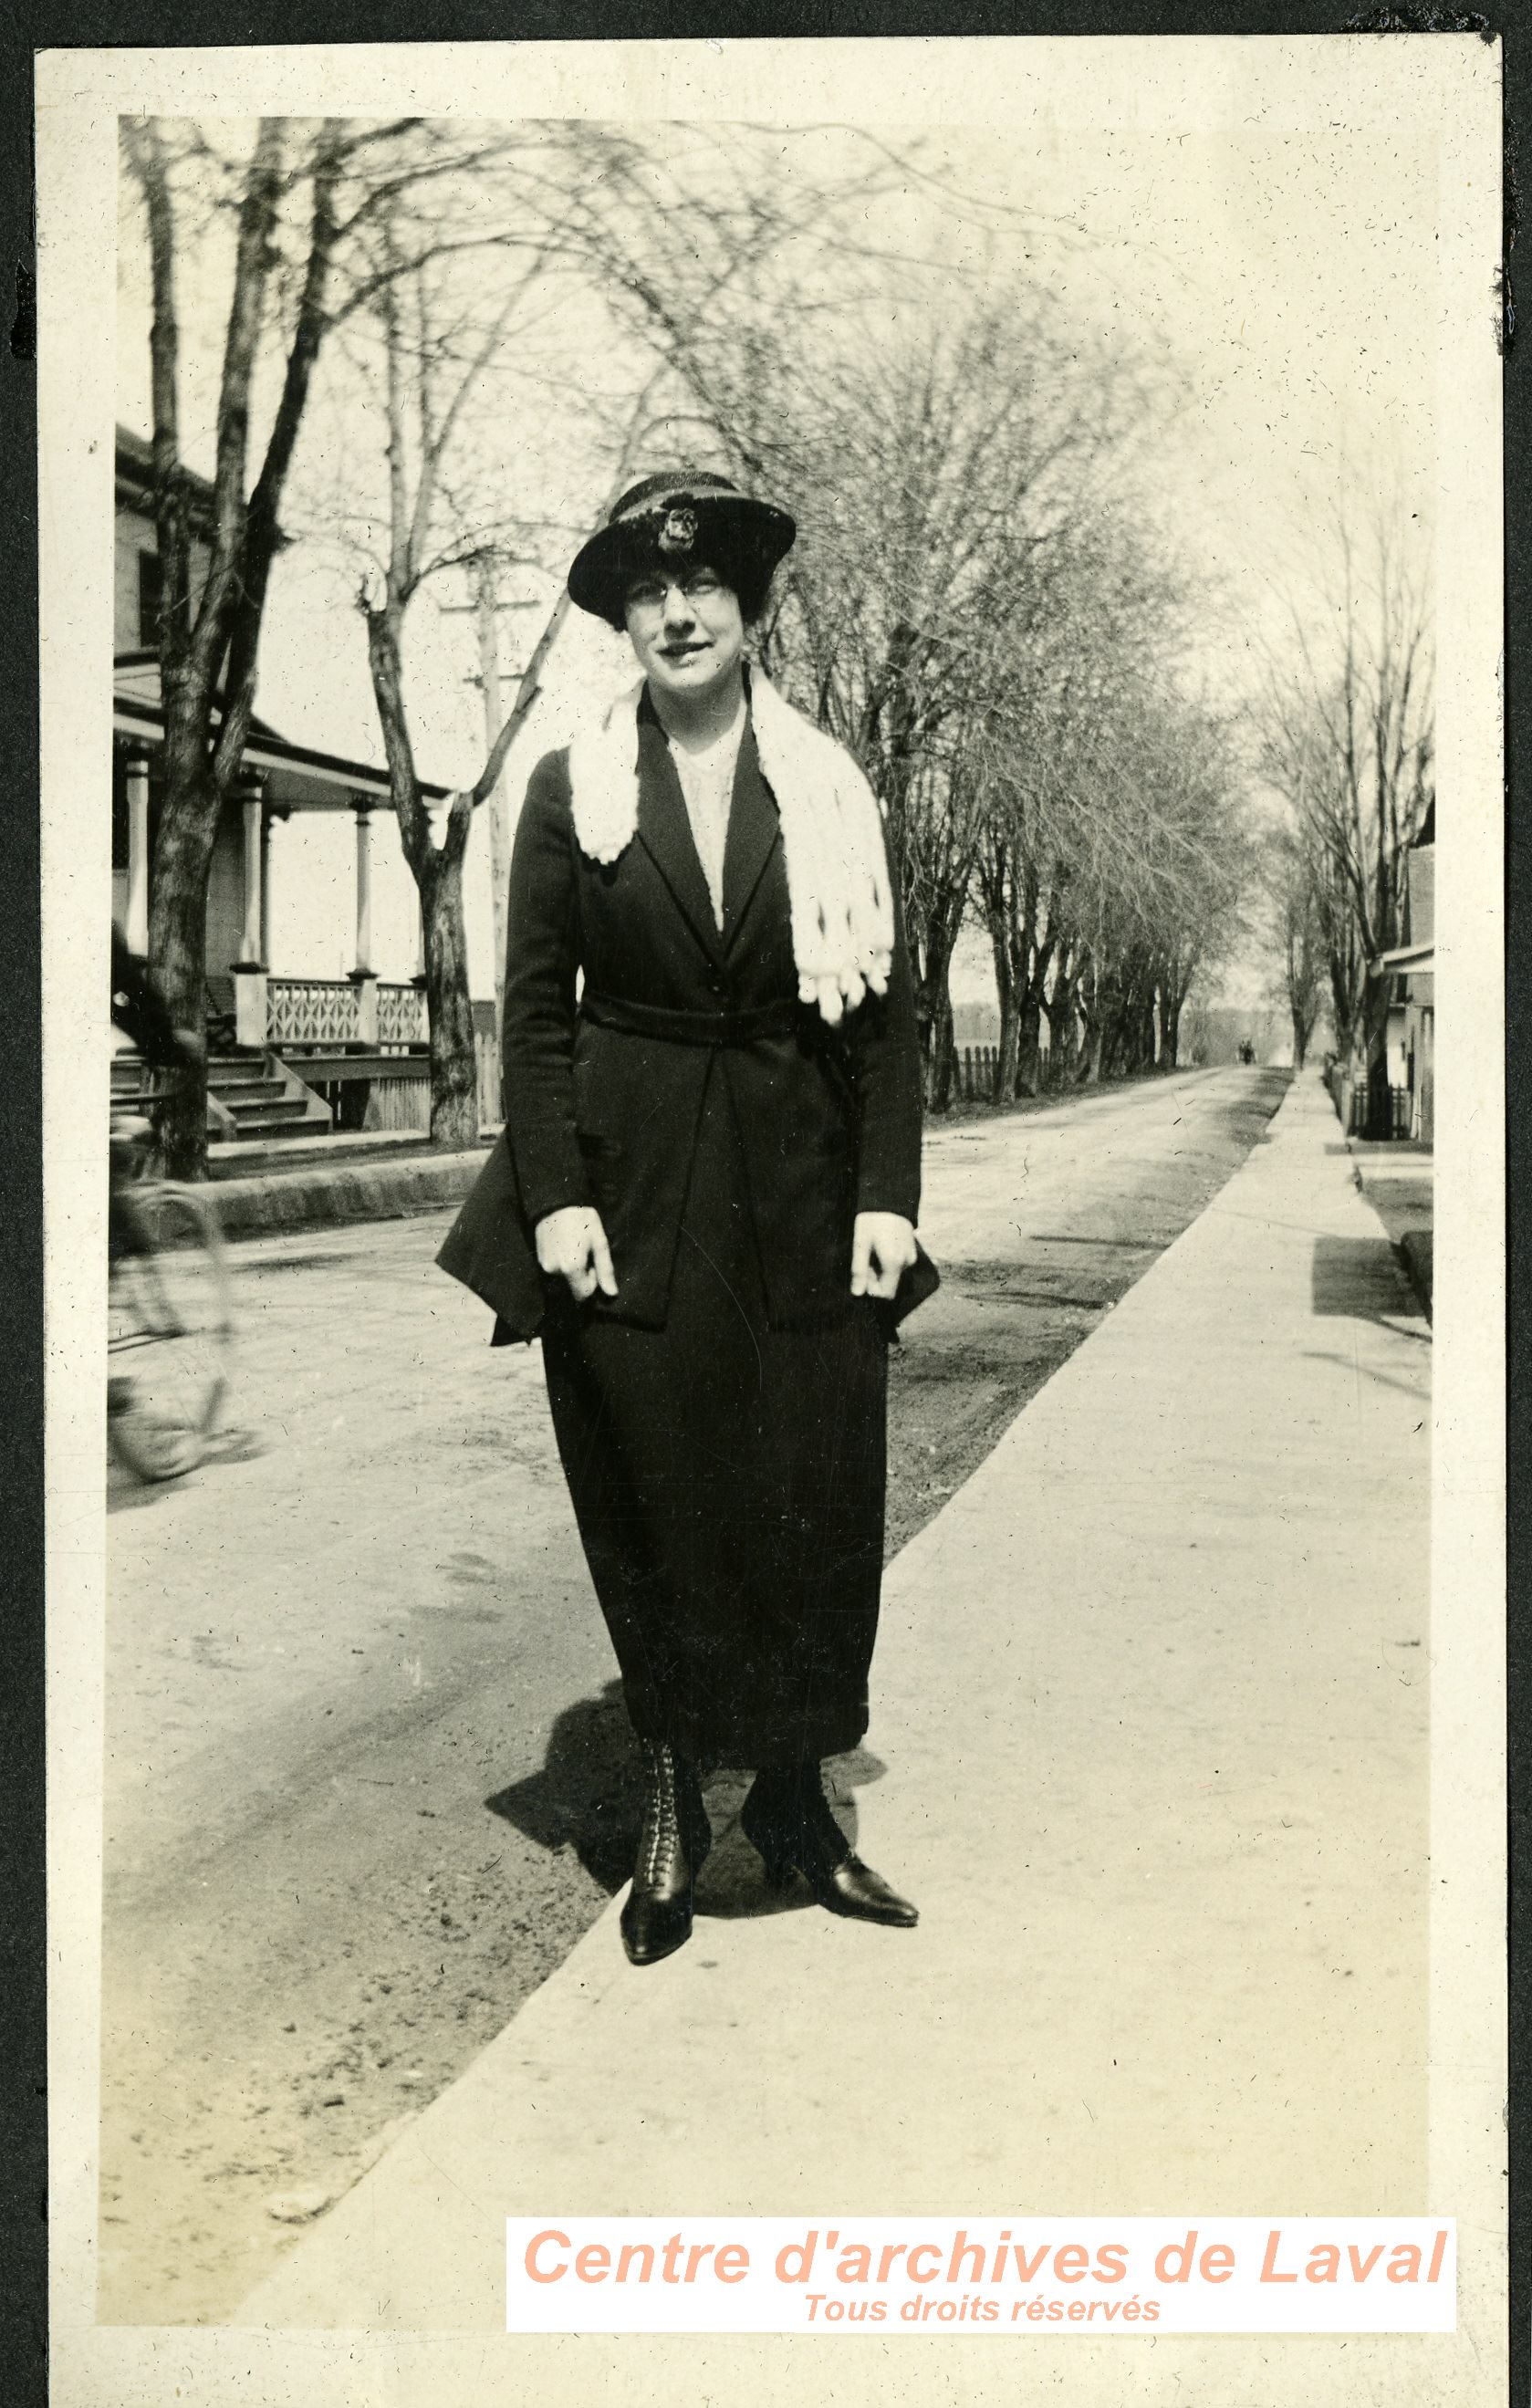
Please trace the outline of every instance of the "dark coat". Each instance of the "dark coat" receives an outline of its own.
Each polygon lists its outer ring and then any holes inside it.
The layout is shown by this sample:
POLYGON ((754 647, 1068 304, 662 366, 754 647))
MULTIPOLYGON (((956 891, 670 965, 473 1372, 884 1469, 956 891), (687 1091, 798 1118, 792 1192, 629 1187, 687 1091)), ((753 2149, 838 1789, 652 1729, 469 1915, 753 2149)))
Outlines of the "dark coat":
MULTIPOLYGON (((594 1205, 610 1245, 620 1294, 592 1299, 593 1314, 651 1328, 663 1326, 703 1099, 713 1077, 726 1081, 738 1127, 755 1244, 772 1326, 805 1328, 835 1319, 848 1305, 852 1217, 860 1211, 918 1215, 922 1087, 909 968, 900 934, 886 997, 869 997, 835 1031, 798 1001, 779 816, 747 724, 736 774, 723 869, 724 928, 719 932, 668 745, 646 700, 640 710, 637 834, 614 864, 598 866, 580 852, 572 822, 566 752, 546 755, 531 776, 511 865, 502 1060, 506 1130, 437 1259, 496 1309, 502 1337, 531 1337, 542 1324, 545 1294, 531 1239, 536 1221, 564 1206, 594 1205)), ((924 1258, 903 1309, 936 1284, 924 1258)))

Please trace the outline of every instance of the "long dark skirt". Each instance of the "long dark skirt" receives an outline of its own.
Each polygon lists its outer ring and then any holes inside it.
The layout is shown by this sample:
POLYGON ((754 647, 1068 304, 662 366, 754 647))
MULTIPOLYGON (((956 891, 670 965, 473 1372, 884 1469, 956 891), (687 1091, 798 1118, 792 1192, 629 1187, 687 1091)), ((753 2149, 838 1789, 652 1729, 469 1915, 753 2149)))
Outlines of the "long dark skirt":
POLYGON ((744 1197, 743 1168, 726 1077, 716 1066, 709 1086, 665 1327, 657 1332, 596 1319, 567 1301, 545 1325, 542 1348, 554 1426, 588 1562, 619 1662, 628 1711, 638 1735, 667 1742, 703 1764, 750 1768, 792 1757, 818 1758, 854 1747, 867 1727, 867 1676, 877 1627, 883 1542, 886 1465, 886 1339, 874 1307, 852 1298, 835 1326, 805 1332, 770 1329, 744 1197))

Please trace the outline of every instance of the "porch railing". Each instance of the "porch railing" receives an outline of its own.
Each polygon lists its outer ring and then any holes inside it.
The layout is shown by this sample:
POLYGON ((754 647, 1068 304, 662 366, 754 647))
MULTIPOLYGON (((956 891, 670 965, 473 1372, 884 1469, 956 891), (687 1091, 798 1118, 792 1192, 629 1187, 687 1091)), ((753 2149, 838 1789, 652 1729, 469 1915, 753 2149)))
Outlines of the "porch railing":
POLYGON ((378 1041, 383 1046, 422 1043, 427 1042, 428 1031, 424 994, 412 984, 379 982, 378 986, 378 1041))
POLYGON ((360 989, 350 981, 270 978, 266 983, 266 1034, 272 1044, 314 1045, 344 1045, 361 1042, 360 989))
POLYGON ((269 978, 265 982, 265 1041, 277 1047, 337 1047, 373 1044, 387 1048, 424 1044, 427 1035, 425 998, 412 983, 340 980, 269 978))

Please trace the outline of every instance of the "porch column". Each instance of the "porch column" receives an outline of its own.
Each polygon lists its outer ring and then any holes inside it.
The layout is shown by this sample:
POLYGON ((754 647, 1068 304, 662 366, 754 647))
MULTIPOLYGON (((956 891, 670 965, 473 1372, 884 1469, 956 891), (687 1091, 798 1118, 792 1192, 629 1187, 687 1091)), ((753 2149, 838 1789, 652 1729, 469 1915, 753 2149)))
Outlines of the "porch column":
POLYGON ((147 955, 149 937, 149 762, 147 752, 137 749, 128 753, 124 769, 128 822, 127 883, 124 935, 134 953, 147 955))
POLYGON ((358 796, 353 799, 356 837, 356 953, 352 976, 358 978, 373 976, 370 959, 372 945, 371 916, 371 799, 358 796))
POLYGON ((264 780, 259 774, 248 773, 241 780, 239 790, 243 819, 243 872, 244 921, 238 968, 264 968, 262 947, 262 838, 264 780))
POLYGON ((285 806, 268 806, 263 814, 261 834, 260 902, 260 938, 259 959, 269 967, 272 955, 271 928, 271 840, 274 824, 287 822, 291 812, 285 806))

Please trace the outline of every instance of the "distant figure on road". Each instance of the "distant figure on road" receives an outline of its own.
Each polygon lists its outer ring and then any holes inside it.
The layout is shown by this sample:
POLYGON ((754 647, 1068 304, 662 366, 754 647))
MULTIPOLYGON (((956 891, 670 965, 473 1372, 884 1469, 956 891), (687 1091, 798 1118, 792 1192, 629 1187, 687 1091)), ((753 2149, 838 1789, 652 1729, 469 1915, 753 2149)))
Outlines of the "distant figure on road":
POLYGON ((1238 1061, 1243 1066, 1253 1066, 1255 1057, 1253 1045, 1248 1038, 1240 1041, 1238 1049, 1238 1061))
POLYGON ((574 561, 567 584, 577 605, 628 634, 644 677, 590 731, 534 770, 513 850, 503 1048, 506 1134, 440 1257, 498 1310, 497 1340, 541 1336, 553 1423, 590 1570, 614 1646, 644 1769, 643 1825, 622 1932, 635 1964, 657 1962, 690 1936, 694 1877, 711 1841, 699 1776, 721 1764, 756 1771, 741 1821, 777 1884, 801 1871, 820 1902, 838 1914, 908 1927, 917 1913, 852 1852, 824 1795, 820 1760, 854 1747, 866 1732, 884 1535, 887 1347, 894 1322, 937 1283, 914 1234, 920 1185, 921 1084, 910 977, 878 802, 851 756, 780 699, 745 655, 746 633, 796 531, 791 516, 711 473, 681 469, 637 483, 574 561))

